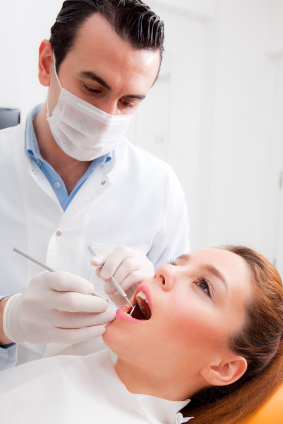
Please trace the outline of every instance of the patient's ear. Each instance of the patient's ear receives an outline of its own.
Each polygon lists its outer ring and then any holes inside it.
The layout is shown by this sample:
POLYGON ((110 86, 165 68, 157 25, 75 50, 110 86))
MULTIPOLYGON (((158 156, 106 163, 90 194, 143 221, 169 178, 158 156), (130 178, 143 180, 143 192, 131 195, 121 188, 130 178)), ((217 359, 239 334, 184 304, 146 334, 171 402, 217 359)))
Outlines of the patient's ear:
POLYGON ((241 356, 231 354, 230 356, 218 364, 213 364, 206 368, 201 369, 200 373, 205 380, 211 385, 220 386, 228 385, 233 383, 239 379, 245 372, 247 368, 247 363, 246 359, 241 356))

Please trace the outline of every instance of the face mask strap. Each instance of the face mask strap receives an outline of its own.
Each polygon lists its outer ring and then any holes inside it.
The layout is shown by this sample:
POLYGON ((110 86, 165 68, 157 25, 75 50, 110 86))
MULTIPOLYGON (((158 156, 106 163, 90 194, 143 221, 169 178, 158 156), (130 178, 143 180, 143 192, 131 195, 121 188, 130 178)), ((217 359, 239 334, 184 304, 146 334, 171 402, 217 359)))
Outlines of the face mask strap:
POLYGON ((53 56, 54 70, 56 78, 61 90, 62 90, 62 87, 57 74, 56 67, 56 62, 54 53, 53 51, 53 56))
MULTIPOLYGON (((54 53, 53 51, 53 56, 54 70, 57 81, 62 92, 62 87, 60 82, 58 76, 56 69, 56 62, 54 53)), ((49 106, 48 101, 49 91, 49 87, 48 87, 47 104, 47 118, 49 118, 49 106)))

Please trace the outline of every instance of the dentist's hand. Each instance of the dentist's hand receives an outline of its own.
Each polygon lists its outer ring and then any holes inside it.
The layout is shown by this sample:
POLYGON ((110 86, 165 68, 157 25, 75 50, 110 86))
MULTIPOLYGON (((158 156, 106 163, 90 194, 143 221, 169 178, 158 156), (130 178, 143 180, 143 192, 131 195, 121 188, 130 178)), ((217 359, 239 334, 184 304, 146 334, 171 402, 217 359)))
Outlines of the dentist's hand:
POLYGON ((106 282, 104 288, 106 295, 107 293, 116 304, 125 304, 125 300, 120 296, 118 292, 109 280, 109 278, 113 276, 117 282, 127 294, 129 298, 141 282, 154 275, 154 268, 152 263, 147 258, 143 252, 124 246, 119 246, 111 251, 105 251, 92 258, 91 264, 97 267, 103 267, 96 269, 96 275, 106 282))
POLYGON ((18 343, 25 341, 35 344, 56 343, 76 343, 96 338, 105 332, 104 324, 111 322, 115 317, 115 311, 107 310, 108 304, 105 300, 91 295, 93 287, 90 282, 78 276, 65 272, 41 272, 33 277, 24 293, 12 296, 7 302, 4 309, 3 324, 4 333, 9 340, 18 343))

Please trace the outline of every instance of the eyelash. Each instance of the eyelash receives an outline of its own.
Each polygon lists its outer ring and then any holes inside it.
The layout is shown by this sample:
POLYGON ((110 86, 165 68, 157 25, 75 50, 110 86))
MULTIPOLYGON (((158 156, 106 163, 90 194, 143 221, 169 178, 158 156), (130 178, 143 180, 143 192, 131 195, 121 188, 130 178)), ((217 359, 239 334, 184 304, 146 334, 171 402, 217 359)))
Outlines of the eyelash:
POLYGON ((168 265, 174 265, 175 267, 176 264, 174 260, 168 260, 168 262, 167 260, 165 264, 168 265))
POLYGON ((192 282, 195 284, 199 287, 211 298, 213 293, 213 289, 211 283, 205 278, 207 277, 202 276, 198 276, 196 280, 192 282), (206 284, 206 288, 208 291, 207 293, 205 290, 205 289, 201 288, 200 284, 202 284, 204 283, 206 284))
MULTIPOLYGON (((202 289, 211 299, 213 295, 213 288, 211 284, 207 278, 205 276, 199 275, 195 281, 192 282, 202 289), (207 287, 208 292, 201 288, 199 283, 205 283, 207 287)), ((174 260, 170 260, 165 263, 170 265, 177 266, 177 265, 174 260)))
MULTIPOLYGON (((101 93, 101 91, 99 90, 94 89, 84 84, 85 89, 89 92, 93 94, 101 93)), ((124 106, 130 108, 134 108, 134 105, 131 104, 123 100, 120 100, 120 101, 123 105, 124 106)))
POLYGON ((134 108, 134 105, 131 104, 122 100, 119 101, 126 107, 133 108, 134 108))
POLYGON ((91 93, 99 93, 102 91, 94 89, 84 84, 85 89, 91 93))

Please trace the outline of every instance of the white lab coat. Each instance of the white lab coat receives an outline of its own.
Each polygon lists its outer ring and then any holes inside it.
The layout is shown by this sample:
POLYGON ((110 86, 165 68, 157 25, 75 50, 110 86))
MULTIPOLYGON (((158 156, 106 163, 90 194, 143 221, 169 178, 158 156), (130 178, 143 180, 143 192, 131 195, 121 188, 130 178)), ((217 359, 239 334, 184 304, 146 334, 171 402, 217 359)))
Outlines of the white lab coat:
MULTIPOLYGON (((189 229, 186 203, 184 194, 178 181, 170 166, 141 149, 134 146, 125 139, 117 146, 114 159, 95 169, 80 189, 65 212, 63 210, 50 184, 38 166, 25 152, 25 124, 0 131, 0 221, 1 225, 0 248, 0 270, 1 274, 0 295, 10 295, 24 291, 33 275, 42 271, 40 267, 13 252, 13 247, 17 247, 55 269, 71 272, 91 281, 96 291, 103 293, 103 282, 95 276, 95 270, 90 264, 90 254, 86 246, 91 245, 97 253, 123 245, 142 250, 156 266, 189 251, 188 235, 189 229)), ((92 347, 83 351, 79 350, 76 354, 86 354, 96 350, 92 347)))

